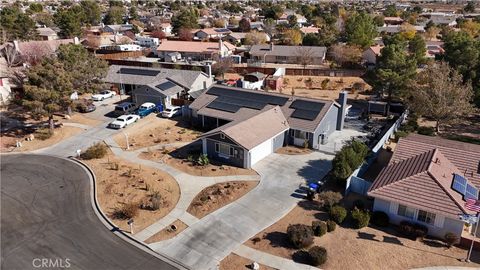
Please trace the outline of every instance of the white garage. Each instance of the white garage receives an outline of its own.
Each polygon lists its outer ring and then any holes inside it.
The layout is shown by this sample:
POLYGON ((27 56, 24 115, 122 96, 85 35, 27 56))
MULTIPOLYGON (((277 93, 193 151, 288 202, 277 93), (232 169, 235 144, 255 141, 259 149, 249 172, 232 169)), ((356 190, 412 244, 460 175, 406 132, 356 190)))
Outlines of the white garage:
POLYGON ((284 131, 280 132, 282 133, 276 135, 275 137, 271 138, 264 142, 258 145, 253 148, 248 152, 249 156, 248 160, 249 162, 249 166, 247 167, 251 167, 258 162, 269 155, 275 152, 278 148, 282 147, 284 142, 285 136, 284 131))

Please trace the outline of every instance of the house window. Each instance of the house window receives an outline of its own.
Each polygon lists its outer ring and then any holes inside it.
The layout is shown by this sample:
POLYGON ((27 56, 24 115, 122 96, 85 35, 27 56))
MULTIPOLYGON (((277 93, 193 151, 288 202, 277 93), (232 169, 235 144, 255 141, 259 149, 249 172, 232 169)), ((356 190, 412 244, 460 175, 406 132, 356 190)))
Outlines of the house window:
POLYGON ((220 137, 221 139, 225 139, 225 135, 222 133, 221 132, 220 137))
POLYGON ((227 144, 217 143, 215 143, 215 152, 219 153, 220 155, 229 156, 234 156, 234 148, 227 144))
POLYGON ((417 220, 421 222, 423 222, 429 224, 434 224, 435 219, 435 215, 434 213, 426 212, 428 211, 419 210, 417 220))
POLYGON ((281 61, 287 61, 288 57, 286 56, 276 56, 276 60, 280 62, 281 61))
POLYGON ((308 133, 304 131, 296 130, 294 132, 294 137, 298 139, 308 139, 308 133))
POLYGON ((415 209, 408 207, 404 205, 399 205, 398 210, 398 215, 403 216, 408 218, 413 219, 415 214, 415 209))

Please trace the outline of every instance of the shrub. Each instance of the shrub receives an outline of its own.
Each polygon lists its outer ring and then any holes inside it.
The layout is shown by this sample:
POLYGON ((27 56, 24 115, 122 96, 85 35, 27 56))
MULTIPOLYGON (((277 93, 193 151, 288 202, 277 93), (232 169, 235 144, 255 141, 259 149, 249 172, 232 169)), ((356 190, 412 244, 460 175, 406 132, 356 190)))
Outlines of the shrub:
POLYGON ((361 82, 357 82, 353 83, 352 87, 354 91, 364 91, 365 89, 365 83, 361 82))
POLYGON ((207 155, 206 154, 202 154, 198 157, 197 162, 197 164, 200 166, 205 166, 209 164, 209 159, 207 155))
POLYGON ((389 217, 385 212, 379 211, 374 211, 371 218, 372 219, 372 223, 376 225, 381 227, 385 227, 389 225, 389 217))
POLYGON ((363 201, 359 199, 355 200, 353 203, 353 207, 358 209, 363 210, 365 209, 365 205, 364 201, 363 201))
POLYGON ((40 140, 44 140, 48 139, 53 136, 54 132, 52 131, 48 128, 42 128, 40 129, 36 129, 34 137, 40 140))
POLYGON ((116 208, 113 213, 113 217, 116 219, 120 219, 124 220, 132 218, 137 215, 138 211, 138 207, 136 204, 132 203, 128 203, 119 208, 116 208))
POLYGON ((361 210, 357 209, 359 208, 354 208, 351 212, 352 217, 354 221, 354 226, 358 229, 368 226, 370 218, 370 216, 368 212, 361 210))
POLYGON ((432 127, 418 127, 417 131, 419 135, 420 134, 430 136, 434 136, 435 132, 435 129, 432 127))
POLYGON ((452 246, 459 241, 459 237, 455 234, 450 232, 447 232, 444 237, 444 240, 448 247, 450 247, 452 246))
POLYGON ((426 226, 419 224, 414 224, 407 221, 401 221, 400 224, 399 229, 402 234, 410 238, 415 239, 419 239, 417 238, 423 239, 428 233, 428 229, 426 226))
POLYGON ((334 206, 330 209, 329 214, 332 220, 336 222, 337 224, 341 224, 345 219, 347 215, 347 212, 345 208, 337 205, 338 206, 334 206))
POLYGON ((104 144, 99 142, 97 143, 96 143, 90 147, 84 152, 81 154, 81 158, 86 160, 103 158, 107 153, 107 146, 104 144))
POLYGON ((316 246, 311 247, 308 252, 310 258, 311 264, 315 266, 319 266, 323 264, 327 261, 327 251, 324 247, 316 246))
POLYGON ((323 202, 323 205, 329 209, 336 204, 338 204, 343 197, 341 193, 337 192, 329 191, 325 191, 318 194, 318 196, 319 200, 323 202))
POLYGON ((401 221, 399 225, 399 230, 403 235, 411 237, 413 235, 414 229, 413 224, 407 221, 401 221))
POLYGON ((348 144, 343 147, 335 156, 332 162, 332 172, 334 177, 339 180, 343 182, 350 176, 352 172, 362 164, 367 156, 370 149, 362 142, 357 141, 353 140, 348 144))
POLYGON ((292 245, 297 249, 306 247, 310 246, 313 242, 314 238, 313 236, 313 232, 311 227, 303 224, 294 224, 288 226, 287 231, 288 238, 292 245))
POLYGON ((312 227, 314 235, 319 237, 325 235, 327 231, 327 223, 326 223, 323 221, 313 221, 312 223, 312 227))
POLYGON ((413 235, 415 239, 423 239, 428 233, 428 228, 426 226, 419 224, 414 224, 414 235, 413 235))
POLYGON ((327 232, 333 232, 336 228, 336 224, 333 220, 329 220, 326 222, 327 226, 327 232))
POLYGON ((322 80, 321 85, 321 89, 323 90, 327 89, 328 85, 330 81, 327 77, 326 79, 322 80))

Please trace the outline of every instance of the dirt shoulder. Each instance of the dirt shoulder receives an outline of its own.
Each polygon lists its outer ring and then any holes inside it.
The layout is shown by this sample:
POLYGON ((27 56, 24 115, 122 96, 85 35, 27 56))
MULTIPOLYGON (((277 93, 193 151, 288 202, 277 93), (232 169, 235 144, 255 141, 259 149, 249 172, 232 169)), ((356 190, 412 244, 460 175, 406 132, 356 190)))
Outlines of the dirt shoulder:
MULTIPOLYGON (((448 249, 437 243, 425 243, 404 238, 397 235, 393 229, 381 230, 369 227, 363 228, 359 230, 337 226, 336 230, 321 237, 315 237, 314 244, 324 247, 328 250, 328 261, 320 268, 327 269, 405 269, 432 266, 443 266, 441 265, 479 267, 479 263, 468 264, 458 261, 466 256, 466 250, 455 247, 448 249)), ((278 256, 291 259, 296 250, 292 248, 288 241, 286 233, 288 225, 300 223, 310 225, 315 220, 328 220, 327 214, 314 208, 311 204, 303 202, 283 218, 271 226, 250 239, 245 244, 250 247, 278 256), (252 240, 257 237, 259 241, 254 244, 252 240)), ((475 262, 479 262, 479 253, 474 251, 475 262)))
POLYGON ((258 181, 231 181, 233 182, 228 182, 216 184, 208 187, 202 190, 192 201, 190 205, 187 210, 187 212, 200 219, 209 214, 238 199, 250 191, 258 185, 258 181))
POLYGON ((168 214, 175 206, 178 201, 180 194, 180 190, 178 185, 174 179, 168 174, 160 170, 132 163, 114 156, 110 151, 108 156, 101 159, 87 160, 85 162, 94 172, 97 179, 97 196, 101 208, 117 226, 123 230, 129 231, 129 227, 126 219, 115 219, 114 212, 127 204, 134 203, 138 211, 134 217, 134 231, 140 231, 168 214), (158 194, 160 201, 160 206, 158 210, 149 210, 140 208, 141 204, 148 205, 152 200, 154 194, 158 194))

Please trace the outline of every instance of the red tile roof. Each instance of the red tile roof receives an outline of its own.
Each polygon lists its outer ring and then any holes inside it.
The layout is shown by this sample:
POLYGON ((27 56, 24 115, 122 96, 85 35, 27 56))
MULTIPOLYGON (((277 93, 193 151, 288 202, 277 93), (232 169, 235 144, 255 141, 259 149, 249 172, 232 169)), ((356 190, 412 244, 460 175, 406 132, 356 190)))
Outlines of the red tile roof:
POLYGON ((370 188, 368 194, 373 197, 391 201, 451 217, 456 218, 459 213, 472 213, 464 208, 463 196, 451 188, 454 174, 463 175, 470 182, 478 187, 478 183, 480 155, 480 146, 420 135, 411 135, 400 140, 388 166, 382 170, 370 188), (463 173, 468 166, 467 172, 477 169, 472 175, 463 173), (472 167, 475 163, 477 167, 472 167))

